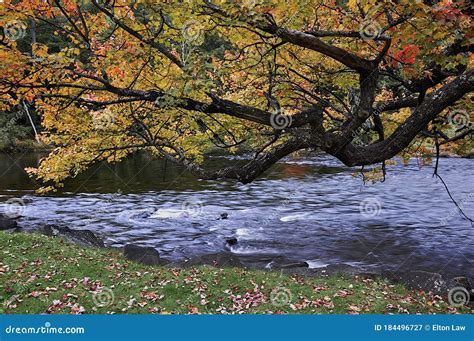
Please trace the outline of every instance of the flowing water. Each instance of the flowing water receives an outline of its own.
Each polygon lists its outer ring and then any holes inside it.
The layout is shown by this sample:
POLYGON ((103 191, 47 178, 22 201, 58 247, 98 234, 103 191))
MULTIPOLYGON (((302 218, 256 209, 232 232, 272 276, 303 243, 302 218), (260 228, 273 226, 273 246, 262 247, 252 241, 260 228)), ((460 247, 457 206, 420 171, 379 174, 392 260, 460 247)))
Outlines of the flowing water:
MULTIPOLYGON (((386 182, 364 185, 361 179, 352 175, 357 170, 345 167, 336 160, 324 155, 287 159, 277 165, 266 175, 252 183, 244 185, 231 181, 201 181, 177 167, 161 160, 153 160, 144 155, 137 155, 115 165, 101 164, 78 177, 67 182, 61 192, 48 196, 36 196, 34 192, 35 184, 26 176, 23 167, 37 165, 39 154, 0 155, 0 212, 8 210, 7 199, 21 198, 25 204, 18 222, 26 230, 46 224, 62 224, 74 229, 90 229, 100 236, 108 246, 117 247, 130 243, 154 247, 165 257, 176 260, 227 250, 226 239, 237 238, 238 242, 229 250, 249 261, 267 260, 279 256, 306 261, 313 267, 320 267, 330 264, 347 264, 374 271, 386 270, 391 271, 421 270, 474 277, 474 226, 460 215, 440 181, 432 177, 433 166, 421 167, 415 158, 406 165, 389 166, 386 182), (224 213, 228 213, 228 219, 218 219, 224 213)), ((474 217, 474 159, 442 158, 439 170, 454 197, 468 216, 474 217)), ((224 164, 244 162, 237 157, 233 159, 214 157, 207 162, 211 168, 224 164)))

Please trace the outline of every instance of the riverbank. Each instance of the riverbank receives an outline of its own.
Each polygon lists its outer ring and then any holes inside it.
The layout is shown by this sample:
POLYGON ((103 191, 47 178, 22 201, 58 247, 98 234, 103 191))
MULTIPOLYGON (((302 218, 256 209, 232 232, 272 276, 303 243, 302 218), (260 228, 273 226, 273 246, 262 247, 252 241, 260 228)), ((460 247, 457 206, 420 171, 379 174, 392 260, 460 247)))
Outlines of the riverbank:
POLYGON ((202 313, 206 314, 243 313, 299 313, 322 314, 379 313, 473 313, 468 307, 453 308, 439 296, 427 294, 421 291, 411 291, 400 285, 390 283, 384 279, 342 275, 307 277, 265 271, 204 266, 184 268, 173 268, 162 266, 148 266, 125 259, 118 250, 102 248, 89 248, 70 243, 60 238, 54 238, 36 234, 0 232, 1 257, 0 262, 0 293, 3 313, 27 314, 50 313, 70 314, 111 313, 148 313, 175 314, 202 313))
POLYGON ((14 142, 10 143, 0 143, 0 154, 9 154, 33 152, 36 153, 49 153, 53 148, 53 146, 39 143, 31 139, 26 140, 18 140, 14 142))

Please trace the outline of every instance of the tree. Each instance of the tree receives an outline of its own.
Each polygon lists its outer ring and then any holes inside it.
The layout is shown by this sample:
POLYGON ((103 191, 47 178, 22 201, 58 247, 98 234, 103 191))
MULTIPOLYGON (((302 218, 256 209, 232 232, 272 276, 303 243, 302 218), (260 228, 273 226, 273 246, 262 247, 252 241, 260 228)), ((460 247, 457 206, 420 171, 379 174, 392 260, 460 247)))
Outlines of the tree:
POLYGON ((336 1, 310 0, 270 1, 266 0, 157 2, 147 0, 89 2, 24 0, 6 2, 1 11, 4 34, 1 47, 0 109, 6 109, 26 100, 42 114, 43 140, 58 147, 32 173, 40 179, 55 186, 100 160, 117 161, 138 150, 147 150, 181 164, 201 177, 209 179, 232 178, 248 184, 283 157, 302 149, 317 149, 334 156, 348 166, 361 166, 381 163, 404 151, 413 149, 413 142, 422 137, 439 145, 458 143, 472 145, 471 100, 468 96, 474 86, 471 9, 468 1, 336 1), (255 158, 242 167, 229 167, 212 172, 201 167, 202 152, 210 142, 233 153, 243 144, 255 151, 255 158), (39 31, 47 29, 55 40, 37 36, 30 44, 23 44, 32 22, 39 31))

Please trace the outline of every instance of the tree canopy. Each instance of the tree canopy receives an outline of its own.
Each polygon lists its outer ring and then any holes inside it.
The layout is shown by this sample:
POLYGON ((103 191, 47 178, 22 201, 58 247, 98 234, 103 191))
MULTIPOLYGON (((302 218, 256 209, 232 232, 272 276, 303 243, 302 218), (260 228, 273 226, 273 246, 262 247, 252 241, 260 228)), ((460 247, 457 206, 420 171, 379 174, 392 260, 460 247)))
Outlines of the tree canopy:
POLYGON ((418 141, 428 140, 437 145, 453 145, 461 149, 472 148, 472 100, 468 94, 474 90, 472 9, 469 1, 397 1, 265 0, 137 1, 8 0, 0 4, 0 25, 4 28, 0 48, 0 110, 5 111, 26 103, 41 114, 43 141, 56 147, 32 174, 49 186, 57 186, 68 177, 76 175, 98 161, 115 162, 138 150, 146 150, 181 164, 201 177, 209 179, 230 178, 246 183, 251 182, 280 159, 301 149, 320 150, 334 156, 348 166, 361 166, 382 163, 403 151, 414 152, 418 141), (210 171, 202 167, 202 156, 209 143, 233 153, 243 145, 254 151, 254 158, 245 165, 210 171))

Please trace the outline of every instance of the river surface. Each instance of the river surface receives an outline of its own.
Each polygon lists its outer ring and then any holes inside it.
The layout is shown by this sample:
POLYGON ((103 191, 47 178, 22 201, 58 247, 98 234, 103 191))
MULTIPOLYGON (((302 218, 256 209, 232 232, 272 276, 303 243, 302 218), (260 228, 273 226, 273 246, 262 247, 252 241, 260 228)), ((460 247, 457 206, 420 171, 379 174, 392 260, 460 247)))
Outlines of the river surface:
MULTIPOLYGON (((22 168, 36 165, 41 156, 31 153, 20 155, 0 155, 0 212, 7 210, 7 199, 20 198, 25 203, 18 221, 23 228, 30 229, 46 224, 62 224, 74 229, 90 229, 100 236, 108 246, 117 247, 132 243, 156 248, 164 258, 181 260, 195 256, 229 250, 225 240, 237 237, 238 243, 230 247, 230 251, 246 260, 264 266, 268 259, 279 256, 306 261, 314 268, 332 264, 347 264, 371 271, 394 271, 423 270, 453 276, 463 275, 474 277, 474 226, 460 215, 440 181, 432 177, 433 165, 421 166, 415 158, 406 165, 398 164, 389 167, 385 183, 366 184, 352 174, 358 170, 345 167, 338 161, 325 155, 286 159, 257 181, 244 185, 231 181, 202 181, 172 164, 143 155, 137 155, 115 165, 101 164, 67 183, 60 192, 49 196, 35 196, 34 191, 35 185, 22 168), (224 213, 228 213, 228 219, 218 219, 224 213)), ((442 158, 439 170, 454 197, 468 216, 474 217, 474 159, 442 158)), ((207 161, 210 167, 217 167, 222 164, 244 162, 238 157, 233 159, 214 157, 207 161)))

